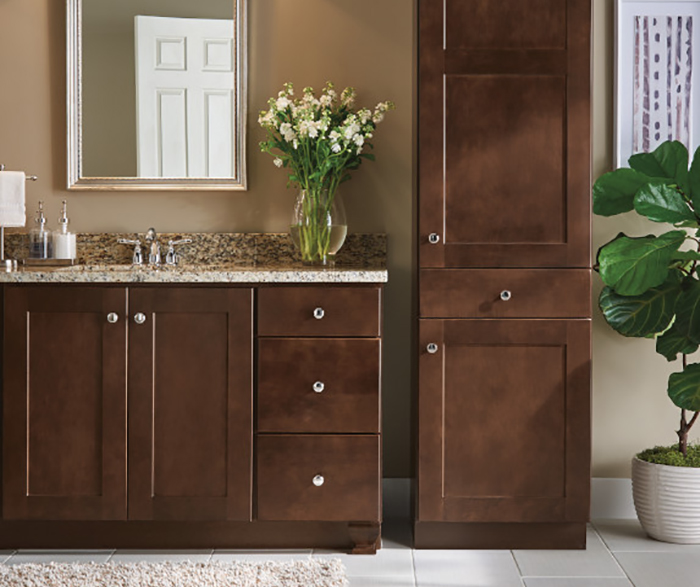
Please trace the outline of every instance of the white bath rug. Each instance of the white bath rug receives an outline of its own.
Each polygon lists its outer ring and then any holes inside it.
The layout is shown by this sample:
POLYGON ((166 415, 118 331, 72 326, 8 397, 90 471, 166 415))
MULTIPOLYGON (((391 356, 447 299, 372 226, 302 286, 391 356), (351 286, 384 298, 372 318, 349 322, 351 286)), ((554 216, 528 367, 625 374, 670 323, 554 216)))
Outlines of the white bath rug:
POLYGON ((221 561, 205 562, 123 563, 92 563, 88 564, 64 563, 0 565, 0 586, 5 587, 345 587, 349 585, 342 562, 336 559, 308 559, 286 562, 255 562, 247 561, 225 562, 221 561))

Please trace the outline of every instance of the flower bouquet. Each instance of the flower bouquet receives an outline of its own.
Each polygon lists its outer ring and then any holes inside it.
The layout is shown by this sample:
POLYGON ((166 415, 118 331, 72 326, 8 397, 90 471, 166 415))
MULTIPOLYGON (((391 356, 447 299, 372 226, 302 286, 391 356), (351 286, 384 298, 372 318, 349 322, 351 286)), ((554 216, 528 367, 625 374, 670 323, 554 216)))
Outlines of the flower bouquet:
POLYGON ((302 97, 295 99, 293 85, 288 82, 276 97, 268 100, 269 110, 260 113, 259 122, 267 134, 267 140, 260 143, 261 150, 274 156, 275 166, 289 169, 289 184, 300 188, 290 229, 291 236, 300 253, 303 262, 311 264, 332 264, 335 254, 343 244, 347 230, 344 211, 337 189, 340 184, 350 179, 350 172, 358 168, 364 159, 374 160, 374 155, 364 152, 370 143, 378 123, 383 120, 386 112, 395 106, 390 102, 379 103, 374 111, 364 108, 354 111, 356 90, 347 87, 339 96, 329 81, 318 98, 311 87, 304 88, 302 97))

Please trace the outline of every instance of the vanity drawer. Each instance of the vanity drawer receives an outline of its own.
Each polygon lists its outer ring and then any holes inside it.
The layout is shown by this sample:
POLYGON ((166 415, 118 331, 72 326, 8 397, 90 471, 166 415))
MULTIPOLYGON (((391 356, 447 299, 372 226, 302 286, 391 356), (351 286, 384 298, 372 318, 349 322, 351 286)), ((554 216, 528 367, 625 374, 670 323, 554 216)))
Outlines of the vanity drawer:
POLYGON ((425 269, 420 272, 420 318, 587 318, 591 316, 591 271, 586 269, 425 269))
POLYGON ((306 435, 259 435, 257 439, 257 520, 337 521, 377 521, 380 516, 380 436, 306 435))
POLYGON ((379 339, 307 339, 269 338, 258 341, 258 432, 353 433, 379 433, 380 343, 379 339))
POLYGON ((303 337, 326 336, 351 336, 376 337, 380 335, 381 291, 379 287, 356 288, 314 287, 272 287, 260 289, 258 293, 258 336, 299 336, 303 337))

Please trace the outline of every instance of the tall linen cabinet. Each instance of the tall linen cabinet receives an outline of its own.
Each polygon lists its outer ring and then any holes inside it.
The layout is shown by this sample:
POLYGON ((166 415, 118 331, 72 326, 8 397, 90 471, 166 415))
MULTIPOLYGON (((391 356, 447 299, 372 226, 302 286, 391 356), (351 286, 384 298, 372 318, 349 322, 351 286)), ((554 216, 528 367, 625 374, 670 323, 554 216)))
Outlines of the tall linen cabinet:
POLYGON ((418 0, 419 38, 419 196, 418 213, 419 317, 418 321, 417 484, 415 507, 415 543, 418 548, 584 548, 590 498, 590 48, 591 0, 418 0))

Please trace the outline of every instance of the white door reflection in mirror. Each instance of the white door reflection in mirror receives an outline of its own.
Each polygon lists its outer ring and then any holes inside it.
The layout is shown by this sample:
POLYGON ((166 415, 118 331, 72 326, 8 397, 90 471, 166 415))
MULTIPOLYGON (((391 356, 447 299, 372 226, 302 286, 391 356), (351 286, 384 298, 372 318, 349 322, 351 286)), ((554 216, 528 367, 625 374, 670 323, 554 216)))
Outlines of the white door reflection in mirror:
POLYGON ((137 165, 139 177, 228 177, 233 176, 236 156, 233 120, 235 116, 233 29, 233 20, 135 16, 135 33, 137 122, 137 165))

